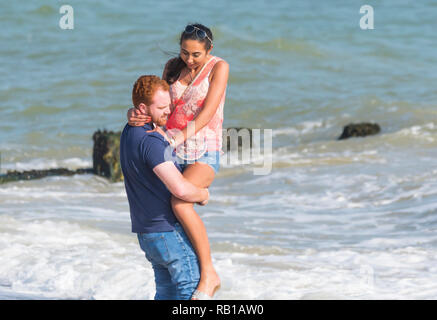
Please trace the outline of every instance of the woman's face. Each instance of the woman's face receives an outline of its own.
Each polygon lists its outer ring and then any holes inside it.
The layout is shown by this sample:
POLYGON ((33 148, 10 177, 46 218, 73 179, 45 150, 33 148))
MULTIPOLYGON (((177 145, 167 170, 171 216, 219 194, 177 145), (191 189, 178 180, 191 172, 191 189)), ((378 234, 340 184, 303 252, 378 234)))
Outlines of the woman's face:
POLYGON ((207 58, 212 48, 207 52, 205 48, 205 44, 197 40, 187 39, 182 42, 180 50, 180 57, 185 63, 189 69, 195 69, 200 66, 207 62, 207 58))

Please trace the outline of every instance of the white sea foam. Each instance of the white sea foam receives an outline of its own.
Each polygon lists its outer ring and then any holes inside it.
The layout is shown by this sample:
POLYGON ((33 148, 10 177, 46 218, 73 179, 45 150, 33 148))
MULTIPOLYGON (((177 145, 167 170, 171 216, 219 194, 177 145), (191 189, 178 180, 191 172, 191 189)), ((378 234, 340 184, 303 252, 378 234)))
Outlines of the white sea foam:
POLYGON ((292 127, 278 128, 273 130, 273 138, 281 135, 292 136, 298 136, 305 135, 318 132, 321 129, 331 128, 334 124, 335 118, 329 116, 328 118, 320 120, 305 121, 297 124, 292 127))
POLYGON ((150 267, 145 267, 144 255, 140 251, 133 235, 122 236, 105 232, 73 223, 62 221, 55 222, 49 220, 24 222, 9 217, 1 216, 2 231, 0 235, 0 247, 2 262, 0 269, 0 283, 6 284, 15 292, 29 292, 43 296, 62 298, 95 299, 134 299, 151 298, 153 291, 153 272, 150 267))
MULTIPOLYGON (((437 253, 434 249, 406 246, 397 248, 380 250, 381 240, 374 239, 367 250, 351 248, 332 250, 309 249, 288 251, 272 249, 270 254, 267 246, 258 250, 253 245, 246 254, 244 246, 228 246, 228 251, 214 251, 213 259, 222 280, 222 289, 216 297, 222 299, 372 299, 436 298, 437 286, 430 271, 437 262, 437 253)), ((141 251, 133 234, 119 235, 65 221, 51 221, 47 220, 23 222, 10 217, 0 216, 1 227, 0 240, 0 255, 2 259, 0 266, 0 298, 34 298, 113 299, 152 299, 154 294, 153 270, 141 251)))
MULTIPOLYGON (((345 142, 315 142, 296 147, 281 147, 273 151, 274 167, 270 175, 258 176, 251 174, 253 164, 224 168, 211 187, 211 201, 207 207, 195 207, 206 223, 213 250, 214 262, 224 284, 218 298, 229 299, 314 299, 435 298, 437 292, 434 279, 436 254, 435 220, 437 187, 436 180, 437 174, 431 154, 420 155, 421 166, 415 166, 418 158, 408 156, 400 157, 394 147, 387 152, 374 139, 345 142)), ((77 175, 73 177, 51 177, 38 180, 9 183, 0 187, 0 257, 0 298, 15 298, 152 299, 154 294, 153 272, 130 231, 129 211, 123 183, 113 184, 102 178, 90 175, 77 175)), ((90 166, 90 161, 71 158, 48 165, 90 166)), ((381 140, 401 139, 397 132, 381 140)), ((321 129, 317 124, 308 124, 308 128, 321 129)), ((37 158, 29 167, 42 162, 37 158)))
MULTIPOLYGON (((211 187, 212 207, 199 207, 199 212, 205 221, 212 242, 214 262, 224 284, 217 298, 228 299, 317 299, 436 298, 436 286, 431 284, 437 255, 428 244, 437 240, 421 227, 407 237, 393 234, 400 221, 390 209, 395 203, 380 204, 374 210, 350 211, 351 202, 366 207, 387 196, 387 192, 399 193, 399 200, 410 194, 412 190, 401 190, 404 184, 420 182, 418 189, 423 198, 432 197, 437 191, 433 176, 437 171, 420 175, 386 176, 383 180, 372 174, 361 173, 352 176, 317 172, 303 168, 287 173, 277 171, 268 176, 247 176, 245 180, 229 178, 220 179, 211 187), (220 242, 233 239, 230 245, 222 246, 220 242), (286 180, 289 184, 287 188, 274 188, 283 185, 286 180), (256 195, 264 189, 262 198, 256 195), (349 245, 340 243, 349 239, 349 245)), ((111 184, 100 178, 89 176, 51 178, 5 185, 1 189, 2 209, 0 213, 0 293, 4 299, 27 297, 93 299, 152 299, 154 294, 153 272, 139 248, 134 235, 130 234, 127 204, 122 184, 111 184), (122 229, 109 226, 115 223, 124 225, 122 229), (88 221, 107 221, 105 225, 88 221), (111 206, 107 206, 107 198, 111 198, 111 206)), ((436 210, 432 202, 398 211, 405 223, 411 222, 425 226, 436 224, 432 215, 416 216, 436 210)))

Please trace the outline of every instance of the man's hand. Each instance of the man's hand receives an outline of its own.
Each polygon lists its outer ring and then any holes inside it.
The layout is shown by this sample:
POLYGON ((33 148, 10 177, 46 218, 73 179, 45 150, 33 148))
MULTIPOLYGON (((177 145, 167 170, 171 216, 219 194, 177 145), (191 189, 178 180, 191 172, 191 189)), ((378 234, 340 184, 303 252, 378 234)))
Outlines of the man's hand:
POLYGON ((205 189, 207 193, 207 199, 204 200, 204 201, 196 203, 202 206, 206 205, 209 201, 209 196, 210 196, 208 188, 205 188, 205 189))
POLYGON ((134 108, 130 108, 127 113, 128 124, 131 126, 143 126, 147 123, 151 121, 151 117, 147 115, 145 110, 141 108, 140 109, 134 108))

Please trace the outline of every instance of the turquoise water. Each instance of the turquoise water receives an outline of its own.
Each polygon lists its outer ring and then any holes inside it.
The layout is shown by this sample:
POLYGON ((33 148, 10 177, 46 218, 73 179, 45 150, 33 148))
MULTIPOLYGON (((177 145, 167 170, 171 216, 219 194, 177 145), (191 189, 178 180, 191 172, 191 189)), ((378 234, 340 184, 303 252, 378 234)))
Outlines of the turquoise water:
MULTIPOLYGON (((366 3, 358 1, 257 1, 241 2, 224 1, 212 3, 181 1, 154 2, 130 1, 111 3, 100 1, 77 1, 70 3, 74 9, 74 30, 62 30, 59 26, 61 1, 13 3, 2 3, 0 13, 0 133, 1 171, 58 167, 78 168, 92 166, 92 134, 97 129, 119 130, 123 127, 134 81, 142 74, 161 74, 164 63, 178 52, 178 36, 188 22, 199 22, 211 27, 215 38, 213 53, 230 62, 230 73, 225 110, 224 127, 244 127, 273 129, 273 170, 268 176, 254 176, 253 165, 224 165, 211 188, 212 200, 207 207, 198 209, 208 228, 216 264, 224 283, 220 298, 226 299, 292 299, 329 297, 356 298, 437 298, 436 260, 437 166, 437 66, 437 4, 432 1, 373 1, 375 30, 361 30, 359 8, 366 3), (337 142, 345 124, 362 121, 378 122, 383 130, 378 136, 337 142)), ((124 187, 93 176, 80 176, 13 183, 0 186, 0 249, 2 260, 0 271, 0 297, 23 296, 142 299, 153 297, 152 270, 144 262, 134 238, 129 232, 129 216, 124 187), (58 244, 67 233, 69 238, 63 247, 58 244), (99 237, 106 240, 96 245, 99 237)))

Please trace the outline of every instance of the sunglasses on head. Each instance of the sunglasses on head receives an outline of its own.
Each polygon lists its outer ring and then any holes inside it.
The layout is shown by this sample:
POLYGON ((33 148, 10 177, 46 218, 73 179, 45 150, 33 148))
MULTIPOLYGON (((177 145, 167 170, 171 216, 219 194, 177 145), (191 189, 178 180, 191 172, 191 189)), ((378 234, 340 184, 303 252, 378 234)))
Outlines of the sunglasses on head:
POLYGON ((211 43, 212 45, 212 40, 210 39, 205 31, 197 27, 192 25, 187 25, 184 31, 187 34, 191 34, 194 32, 196 32, 196 35, 198 38, 203 40, 203 39, 207 38, 211 43))

